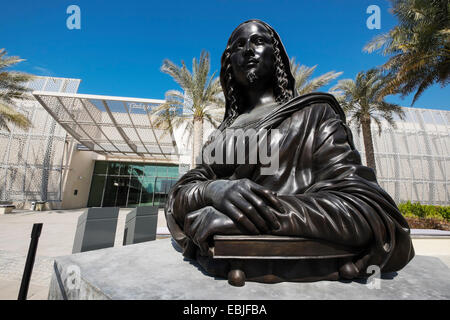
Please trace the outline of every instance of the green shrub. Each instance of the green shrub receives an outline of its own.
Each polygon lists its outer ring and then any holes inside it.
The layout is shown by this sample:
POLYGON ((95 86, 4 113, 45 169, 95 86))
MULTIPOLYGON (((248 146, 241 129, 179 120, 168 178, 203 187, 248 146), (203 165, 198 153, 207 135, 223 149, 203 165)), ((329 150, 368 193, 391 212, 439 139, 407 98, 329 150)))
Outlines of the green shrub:
POLYGON ((406 217, 432 218, 443 220, 450 221, 450 206, 423 205, 419 203, 421 202, 411 203, 409 200, 408 202, 399 204, 398 207, 401 213, 406 217))

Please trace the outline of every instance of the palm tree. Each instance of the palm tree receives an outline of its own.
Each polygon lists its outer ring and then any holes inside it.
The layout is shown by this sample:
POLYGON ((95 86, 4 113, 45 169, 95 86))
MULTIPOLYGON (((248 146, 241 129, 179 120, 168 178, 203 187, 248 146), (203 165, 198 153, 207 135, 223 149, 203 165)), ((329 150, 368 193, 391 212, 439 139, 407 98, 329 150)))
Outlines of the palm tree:
POLYGON ((224 102, 221 96, 222 91, 219 79, 215 76, 215 72, 210 76, 210 60, 208 52, 202 51, 199 60, 193 57, 192 68, 192 73, 188 69, 183 61, 181 67, 176 65, 170 60, 164 59, 161 71, 170 75, 184 91, 170 90, 166 92, 166 102, 154 110, 156 117, 155 126, 158 128, 164 128, 171 132, 182 125, 186 125, 185 130, 192 138, 192 166, 195 167, 197 158, 200 154, 202 148, 203 136, 203 125, 204 121, 211 123, 215 128, 223 116, 224 108, 224 102), (183 110, 183 114, 180 114, 179 110, 183 110))
POLYGON ((400 93, 403 97, 415 91, 413 105, 426 88, 435 83, 440 83, 442 87, 446 86, 450 79, 450 3, 446 0, 391 0, 392 6, 391 12, 398 18, 399 24, 385 34, 379 35, 372 39, 363 49, 370 53, 381 49, 382 55, 390 55, 389 59, 381 68, 388 71, 386 87, 381 92, 381 98, 386 95, 400 93))
POLYGON ((24 87, 24 84, 34 78, 33 76, 25 73, 8 71, 8 68, 24 60, 16 56, 6 57, 7 53, 5 49, 0 49, 0 129, 6 129, 9 133, 10 129, 8 124, 14 124, 20 128, 27 129, 30 127, 31 123, 26 116, 15 110, 14 100, 17 99, 22 100, 32 98, 27 94, 30 90, 24 87))
POLYGON ((295 88, 298 94, 301 95, 316 91, 321 87, 328 84, 331 81, 340 76, 343 72, 337 72, 331 71, 313 79, 309 79, 315 70, 317 66, 309 67, 300 64, 295 62, 295 57, 290 59, 290 68, 293 75, 295 79, 295 88))
POLYGON ((395 112, 402 120, 404 117, 404 112, 400 106, 396 104, 389 103, 379 98, 380 94, 384 87, 384 76, 375 68, 365 72, 359 72, 356 77, 355 81, 351 79, 346 79, 340 80, 336 86, 332 88, 342 106, 349 119, 348 124, 355 123, 359 135, 362 127, 364 145, 366 156, 367 166, 372 168, 376 171, 373 142, 372 139, 371 122, 374 121, 378 127, 378 132, 381 136, 382 129, 381 118, 384 118, 394 129, 396 126, 393 116, 395 112))

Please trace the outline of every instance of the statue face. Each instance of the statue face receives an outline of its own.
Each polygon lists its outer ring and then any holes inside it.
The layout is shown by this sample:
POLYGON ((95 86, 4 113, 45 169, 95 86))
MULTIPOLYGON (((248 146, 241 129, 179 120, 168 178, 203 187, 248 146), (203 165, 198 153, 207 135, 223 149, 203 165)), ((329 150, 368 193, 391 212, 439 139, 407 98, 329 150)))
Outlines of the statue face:
POLYGON ((247 87, 251 85, 263 85, 272 84, 274 73, 274 52, 269 31, 262 25, 256 22, 250 22, 239 27, 235 32, 231 40, 231 56, 230 58, 235 81, 242 87, 247 87))

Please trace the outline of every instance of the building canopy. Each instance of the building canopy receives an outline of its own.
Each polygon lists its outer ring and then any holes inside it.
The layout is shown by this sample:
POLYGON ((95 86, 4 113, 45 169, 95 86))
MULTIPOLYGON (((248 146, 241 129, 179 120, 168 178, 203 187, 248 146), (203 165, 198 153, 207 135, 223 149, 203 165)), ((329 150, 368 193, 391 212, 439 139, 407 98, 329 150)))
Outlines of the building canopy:
POLYGON ((155 128, 156 115, 152 115, 152 109, 165 102, 164 100, 131 98, 95 95, 61 93, 38 91, 34 91, 33 95, 52 117, 71 135, 88 150, 107 155, 147 158, 174 160, 178 157, 178 151, 175 139, 171 131, 163 128, 155 128))

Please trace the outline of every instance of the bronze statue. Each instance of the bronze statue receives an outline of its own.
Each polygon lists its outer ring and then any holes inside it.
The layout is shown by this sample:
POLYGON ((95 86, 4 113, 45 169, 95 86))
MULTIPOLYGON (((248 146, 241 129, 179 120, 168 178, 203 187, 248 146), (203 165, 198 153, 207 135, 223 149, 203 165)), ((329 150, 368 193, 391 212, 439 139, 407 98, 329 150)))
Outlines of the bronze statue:
MULTIPOLYGON (((378 266, 382 272, 396 271, 404 267, 414 256, 409 227, 390 196, 378 185, 374 171, 362 165, 360 156, 354 145, 351 132, 346 124, 344 113, 334 97, 325 93, 313 93, 296 97, 293 77, 289 68, 289 59, 278 35, 272 27, 259 20, 249 20, 239 25, 231 35, 221 59, 220 79, 226 101, 225 117, 219 128, 220 133, 233 129, 261 131, 266 130, 278 146, 278 169, 272 174, 261 174, 265 164, 249 161, 249 154, 245 153, 245 163, 217 161, 212 163, 205 160, 180 178, 169 194, 165 210, 168 226, 173 238, 181 247, 185 256, 197 260, 208 273, 225 278, 231 269, 229 259, 215 259, 211 253, 215 236, 232 235, 249 236, 268 235, 270 239, 309 239, 336 248, 345 248, 354 253, 350 258, 329 257, 323 260, 318 251, 315 259, 282 259, 283 252, 277 253, 277 258, 269 261, 258 259, 239 260, 239 266, 250 280, 266 282, 352 279, 369 275, 367 267, 371 265, 378 266), (269 133, 276 130, 280 133, 274 137, 269 133)), ((220 148, 229 153, 235 139, 228 139, 220 148)), ((204 150, 222 141, 215 136, 204 146, 204 150)), ((256 145, 247 141, 246 146, 250 149, 256 145)))

